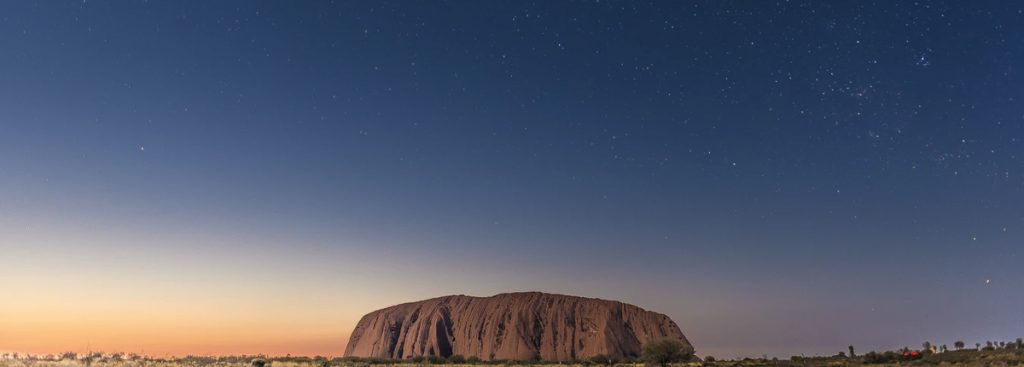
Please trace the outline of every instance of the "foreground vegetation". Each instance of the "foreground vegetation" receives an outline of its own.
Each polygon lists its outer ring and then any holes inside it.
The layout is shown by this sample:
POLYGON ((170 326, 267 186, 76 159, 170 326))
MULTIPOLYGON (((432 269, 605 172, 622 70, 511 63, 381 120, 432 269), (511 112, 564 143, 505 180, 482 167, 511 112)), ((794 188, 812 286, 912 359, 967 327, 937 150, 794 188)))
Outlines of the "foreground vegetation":
POLYGON ((873 352, 857 355, 851 346, 848 353, 843 352, 827 357, 805 357, 795 356, 788 359, 749 358, 737 360, 722 360, 707 356, 702 359, 694 358, 685 350, 678 350, 666 345, 650 348, 645 347, 645 355, 640 358, 624 360, 614 360, 600 356, 587 360, 571 362, 520 361, 484 361, 474 358, 464 358, 460 356, 419 358, 401 361, 369 358, 286 357, 248 356, 197 356, 157 358, 121 353, 92 353, 80 355, 71 352, 45 356, 9 354, 0 355, 0 367, 366 367, 377 366, 400 367, 420 367, 430 365, 445 365, 459 367, 482 366, 555 366, 594 367, 640 367, 649 366, 696 367, 775 367, 914 366, 967 367, 984 366, 999 367, 1024 366, 1024 342, 1019 339, 1014 342, 977 344, 974 349, 964 349, 963 343, 958 342, 952 350, 944 346, 938 347, 925 343, 920 350, 903 349, 898 351, 873 352))

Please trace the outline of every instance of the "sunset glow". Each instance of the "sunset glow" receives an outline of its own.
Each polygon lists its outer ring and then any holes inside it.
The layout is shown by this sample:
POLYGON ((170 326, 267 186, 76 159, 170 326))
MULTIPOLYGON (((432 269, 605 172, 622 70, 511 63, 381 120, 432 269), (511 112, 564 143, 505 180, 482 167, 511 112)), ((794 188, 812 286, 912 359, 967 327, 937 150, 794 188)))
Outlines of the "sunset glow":
MULTIPOLYGON (((589 357, 637 357, 644 344, 690 349, 685 358, 829 356, 922 347, 922 341, 1013 341, 1024 332, 1024 4, 1010 1, 661 1, 9 0, 0 2, 0 353, 123 352, 157 356, 260 354, 340 357, 361 318, 389 305, 441 298, 479 305, 460 339, 484 343, 483 325, 502 331, 473 351, 486 361, 507 335, 519 335, 509 360, 538 360, 542 341, 561 361, 582 359, 566 336, 588 324, 589 357), (576 307, 584 297, 627 303, 648 323, 627 322, 616 302, 593 303, 587 312, 608 314, 603 335, 576 307), (522 290, 566 295, 505 308, 475 299, 522 290), (510 327, 503 321, 521 313, 533 318, 510 327), (599 349, 613 339, 627 347, 599 349), (480 308, 514 310, 493 316, 480 308)), ((406 333, 435 344, 385 360, 452 356, 450 317, 406 333)), ((37 360, 0 357, 0 367, 367 367, 358 365, 265 365, 238 358, 229 365, 77 365, 31 365, 37 360)), ((382 315, 361 351, 371 355, 394 345, 407 312, 382 315)), ((428 303, 424 310, 449 317, 448 303, 428 303)))

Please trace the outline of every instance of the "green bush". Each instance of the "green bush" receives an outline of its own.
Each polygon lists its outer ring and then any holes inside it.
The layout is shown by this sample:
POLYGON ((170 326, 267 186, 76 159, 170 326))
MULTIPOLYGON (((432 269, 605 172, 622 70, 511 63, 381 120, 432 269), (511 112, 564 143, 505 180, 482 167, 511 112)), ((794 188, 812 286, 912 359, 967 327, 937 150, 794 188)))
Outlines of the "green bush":
POLYGON ((663 338, 650 341, 642 346, 642 360, 649 366, 667 366, 668 364, 688 361, 692 359, 694 355, 693 349, 687 346, 678 339, 670 338, 663 338))
POLYGON ((613 365, 615 361, 611 358, 603 354, 599 354, 591 357, 585 361, 593 364, 602 365, 613 365))
POLYGON ((872 351, 864 355, 864 363, 869 364, 880 364, 891 363, 896 362, 900 360, 900 354, 891 351, 887 351, 882 353, 872 351))
POLYGON ((448 358, 437 356, 428 356, 427 361, 431 364, 439 365, 448 364, 449 362, 448 358))

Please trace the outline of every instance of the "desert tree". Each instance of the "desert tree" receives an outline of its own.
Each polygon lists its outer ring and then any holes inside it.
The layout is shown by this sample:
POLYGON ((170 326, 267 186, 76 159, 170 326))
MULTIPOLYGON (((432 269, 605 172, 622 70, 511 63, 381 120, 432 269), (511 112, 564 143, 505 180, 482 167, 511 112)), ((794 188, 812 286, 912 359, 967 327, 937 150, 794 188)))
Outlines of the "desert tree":
POLYGON ((922 343, 922 351, 926 352, 930 352, 932 348, 932 344, 930 342, 926 341, 922 343))
POLYGON ((853 345, 848 345, 849 355, 851 358, 856 357, 855 350, 853 345))
POLYGON ((957 350, 961 350, 965 347, 965 343, 962 341, 956 341, 954 344, 954 348, 957 350))
POLYGON ((650 341, 643 345, 641 355, 644 362, 649 366, 666 366, 672 363, 684 362, 692 359, 694 353, 693 349, 689 347, 679 340, 672 338, 663 338, 650 341))

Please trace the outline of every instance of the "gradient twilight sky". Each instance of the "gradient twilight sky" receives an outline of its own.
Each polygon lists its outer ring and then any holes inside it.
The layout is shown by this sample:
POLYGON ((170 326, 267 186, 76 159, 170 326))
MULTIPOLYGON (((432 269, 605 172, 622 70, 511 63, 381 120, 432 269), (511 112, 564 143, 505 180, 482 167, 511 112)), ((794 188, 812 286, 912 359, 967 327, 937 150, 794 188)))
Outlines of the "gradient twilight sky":
POLYGON ((720 357, 836 353, 852 343, 861 351, 957 341, 1006 340, 1024 335, 1024 4, 993 1, 949 2, 916 1, 482 2, 80 1, 7 1, 0 8, 0 350, 42 353, 90 349, 164 355, 244 353, 340 355, 358 317, 381 306, 449 294, 489 295, 513 290, 536 290, 621 300, 672 316, 702 354, 720 357))

